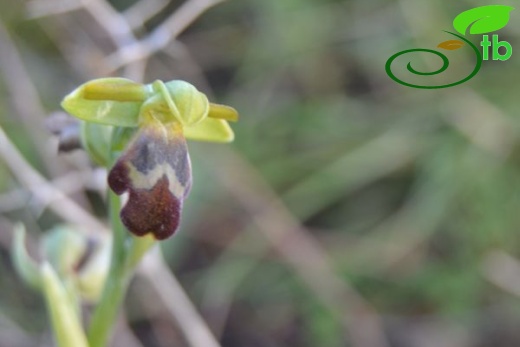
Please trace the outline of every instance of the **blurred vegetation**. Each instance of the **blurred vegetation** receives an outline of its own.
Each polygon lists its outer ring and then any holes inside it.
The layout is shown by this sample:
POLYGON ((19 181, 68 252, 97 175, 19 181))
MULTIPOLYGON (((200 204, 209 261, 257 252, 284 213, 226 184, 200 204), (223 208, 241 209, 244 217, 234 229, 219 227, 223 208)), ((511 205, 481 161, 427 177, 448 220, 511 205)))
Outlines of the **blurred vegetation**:
MULTIPOLYGON (((148 59, 142 81, 186 79, 216 100, 237 107, 242 119, 234 125, 236 140, 228 149, 205 143, 190 143, 195 187, 186 203, 181 232, 162 244, 171 268, 223 346, 366 346, 352 339, 352 329, 363 328, 357 303, 376 314, 388 347, 458 346, 520 346, 520 281, 520 123, 517 115, 520 63, 515 49, 520 46, 520 12, 512 11, 509 26, 499 31, 500 38, 513 44, 513 57, 506 62, 486 61, 478 75, 463 85, 442 90, 420 90, 397 85, 385 74, 384 63, 396 51, 418 47, 431 48, 443 40, 453 18, 464 9, 490 4, 480 1, 374 0, 370 1, 246 0, 223 2, 205 12, 171 44, 148 59), (331 274, 322 272, 320 256, 327 258, 331 274)), ((0 126, 35 169, 103 221, 106 217, 103 179, 81 151, 56 156, 56 139, 43 128, 43 117, 59 109, 60 99, 81 81, 104 76, 107 58, 117 48, 92 16, 83 9, 30 19, 28 9, 51 0, 20 1, 0 0, 0 126), (33 95, 11 58, 26 70, 40 100, 43 114, 35 114, 33 95), (83 179, 56 183, 70 173, 89 173, 83 179)), ((0 160, 0 224, 3 261, 0 265, 0 337, 0 346, 51 346, 50 328, 41 298, 25 287, 15 275, 9 260, 10 225, 22 220, 34 238, 62 220, 18 180, 19 175, 0 160)), ((132 331, 145 347, 186 345, 176 325, 166 315, 145 282, 134 281, 124 310, 132 331)), ((172 1, 136 33, 144 38, 180 8, 182 1, 172 1)), ((132 1, 111 1, 120 12, 131 7, 132 1)), ((119 69, 112 74, 132 77, 132 70, 119 69)), ((462 67, 472 63, 469 53, 458 62, 462 67)), ((514 1, 504 0, 502 4, 515 6, 514 1)))

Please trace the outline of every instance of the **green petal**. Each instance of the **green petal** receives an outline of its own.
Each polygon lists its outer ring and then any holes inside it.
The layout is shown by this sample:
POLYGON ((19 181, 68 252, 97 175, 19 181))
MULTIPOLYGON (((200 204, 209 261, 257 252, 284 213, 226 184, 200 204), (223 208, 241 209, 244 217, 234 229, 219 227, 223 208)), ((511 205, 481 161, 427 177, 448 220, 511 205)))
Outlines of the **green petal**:
POLYGON ((106 78, 102 79, 98 79, 85 83, 66 96, 62 102, 62 107, 70 114, 82 120, 109 125, 125 127, 135 127, 138 123, 138 117, 140 108, 143 102, 150 94, 149 87, 138 84, 130 80, 121 78, 106 78))
POLYGON ((232 142, 234 138, 234 134, 231 128, 227 122, 222 119, 210 118, 206 118, 201 122, 193 126, 189 127, 184 127, 184 136, 188 139, 203 141, 220 142, 232 142))
POLYGON ((234 121, 234 122, 238 121, 239 116, 237 111, 232 107, 225 105, 210 103, 209 114, 208 112, 208 117, 220 119, 224 119, 230 121, 234 121))
POLYGON ((162 92, 172 112, 184 126, 192 126, 202 121, 207 117, 209 109, 209 102, 205 94, 198 91, 194 86, 187 82, 179 80, 173 80, 165 84, 168 93, 162 92))
POLYGON ((110 149, 110 144, 112 133, 114 128, 110 126, 107 126, 97 123, 88 122, 82 121, 80 129, 81 129, 80 136, 81 143, 86 152, 88 153, 90 158, 97 164, 104 167, 108 166, 110 149))

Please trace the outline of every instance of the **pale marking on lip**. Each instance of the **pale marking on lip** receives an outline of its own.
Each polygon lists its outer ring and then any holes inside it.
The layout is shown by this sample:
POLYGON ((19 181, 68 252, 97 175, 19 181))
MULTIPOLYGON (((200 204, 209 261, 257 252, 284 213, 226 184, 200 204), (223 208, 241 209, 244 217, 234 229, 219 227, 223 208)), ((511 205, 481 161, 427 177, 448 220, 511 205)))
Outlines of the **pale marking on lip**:
POLYGON ((168 178, 169 186, 169 190, 177 199, 183 199, 185 195, 186 187, 179 182, 176 172, 168 163, 157 164, 154 168, 145 174, 137 170, 131 163, 127 162, 126 164, 129 170, 128 176, 132 184, 132 189, 142 189, 151 190, 164 175, 168 178))

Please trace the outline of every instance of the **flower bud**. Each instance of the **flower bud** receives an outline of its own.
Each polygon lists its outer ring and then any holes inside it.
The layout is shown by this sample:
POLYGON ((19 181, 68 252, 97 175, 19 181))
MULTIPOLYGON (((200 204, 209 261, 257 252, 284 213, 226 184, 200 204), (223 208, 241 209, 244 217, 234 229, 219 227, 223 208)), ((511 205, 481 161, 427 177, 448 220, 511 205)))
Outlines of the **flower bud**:
POLYGON ((44 255, 59 277, 72 282, 74 287, 78 292, 81 298, 87 301, 96 301, 100 295, 108 272, 110 257, 110 240, 107 238, 90 236, 79 230, 63 225, 54 228, 45 235, 42 245, 44 255))

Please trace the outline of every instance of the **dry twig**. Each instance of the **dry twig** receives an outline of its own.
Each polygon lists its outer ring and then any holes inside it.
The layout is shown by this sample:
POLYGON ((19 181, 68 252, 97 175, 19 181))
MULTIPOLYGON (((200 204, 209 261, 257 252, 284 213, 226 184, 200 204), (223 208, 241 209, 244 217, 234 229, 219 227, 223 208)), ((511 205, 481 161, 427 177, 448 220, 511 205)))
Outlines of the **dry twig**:
POLYGON ((197 312, 191 301, 180 285, 178 281, 166 265, 157 247, 146 256, 138 270, 138 274, 142 277, 146 278, 156 291, 159 297, 172 317, 180 328, 190 346, 195 347, 219 347, 220 345, 215 339, 207 325, 197 312))
POLYGON ((42 159, 47 170, 54 175, 62 172, 63 167, 54 155, 49 150, 45 134, 41 129, 44 129, 44 121, 45 112, 39 98, 38 92, 32 82, 28 72, 23 65, 23 60, 16 47, 2 23, 0 21, 0 69, 6 82, 5 84, 10 95, 10 99, 26 130, 29 135, 29 141, 32 141, 35 148, 42 159))
POLYGON ((69 222, 84 226, 93 232, 106 232, 106 227, 94 217, 78 205, 60 190, 53 186, 30 165, 21 154, 6 135, 2 128, 0 128, 0 155, 13 173, 22 184, 40 200, 49 202, 49 207, 58 215, 69 222))
POLYGON ((205 11, 225 0, 188 0, 176 11, 149 35, 144 39, 136 43, 131 44, 122 48, 108 57, 107 61, 110 71, 114 71, 121 67, 136 61, 146 59, 158 51, 164 48, 172 41, 205 11))

